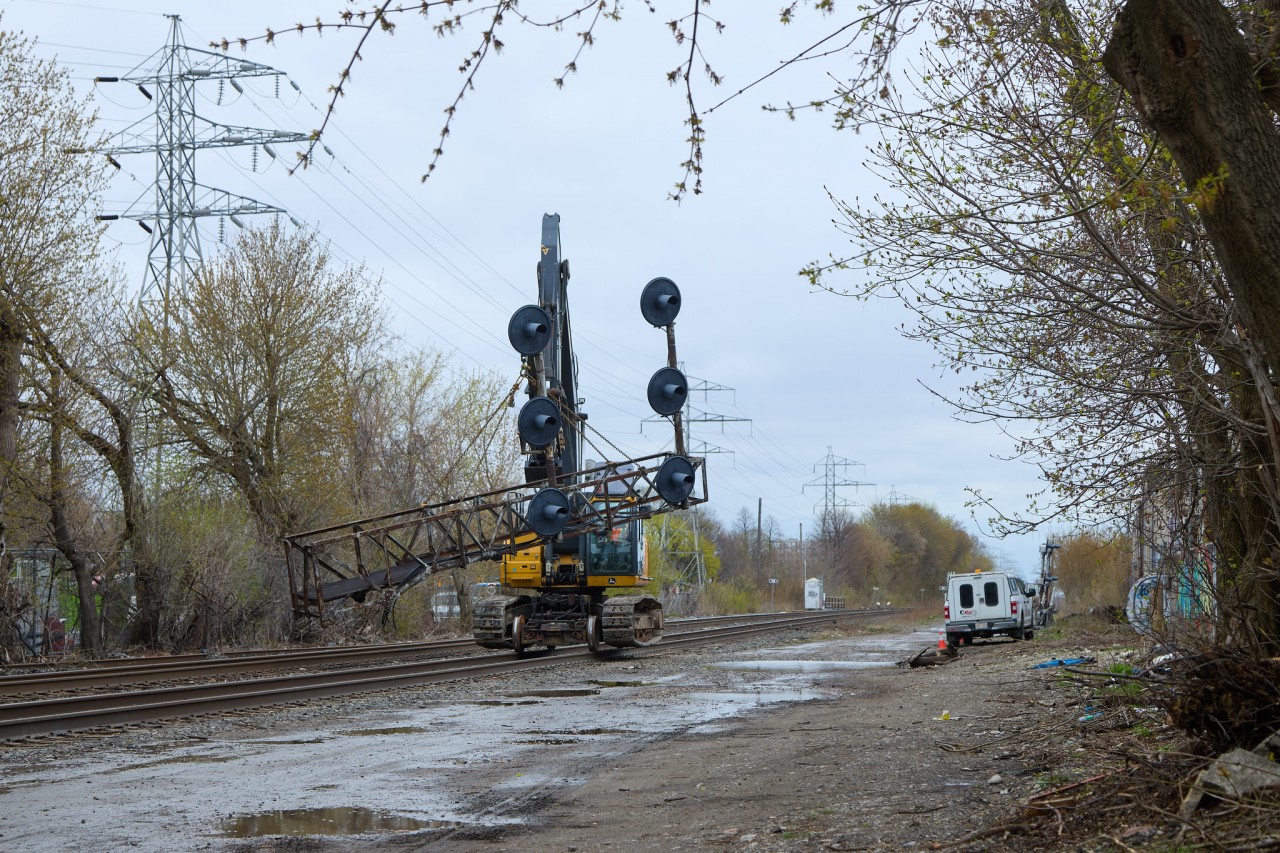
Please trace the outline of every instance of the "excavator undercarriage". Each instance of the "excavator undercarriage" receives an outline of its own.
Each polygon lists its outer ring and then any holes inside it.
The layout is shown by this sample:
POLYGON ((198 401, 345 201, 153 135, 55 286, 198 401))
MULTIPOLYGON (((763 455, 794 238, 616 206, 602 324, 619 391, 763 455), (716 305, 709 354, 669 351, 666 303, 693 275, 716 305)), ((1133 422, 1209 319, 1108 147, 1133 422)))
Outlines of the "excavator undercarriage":
POLYGON ((473 636, 477 643, 486 648, 509 649, 521 652, 536 645, 552 648, 562 645, 585 643, 593 652, 607 646, 622 648, 648 646, 662 638, 663 616, 659 600, 647 595, 623 595, 604 598, 598 594, 543 592, 536 595, 497 595, 476 604, 473 621, 473 636))

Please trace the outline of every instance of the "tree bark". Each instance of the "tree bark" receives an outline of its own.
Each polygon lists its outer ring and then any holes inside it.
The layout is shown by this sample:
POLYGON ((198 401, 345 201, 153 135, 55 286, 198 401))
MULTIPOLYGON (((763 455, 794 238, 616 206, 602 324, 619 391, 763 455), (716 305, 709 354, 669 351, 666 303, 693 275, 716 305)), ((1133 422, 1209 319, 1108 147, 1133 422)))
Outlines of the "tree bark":
POLYGON ((0 309, 0 557, 7 553, 8 543, 8 515, 11 473, 17 461, 17 437, 19 418, 19 392, 21 368, 21 335, 11 311, 6 306, 0 309))
MULTIPOLYGON (((66 511, 67 502, 66 473, 63 455, 63 428, 55 416, 50 423, 49 473, 50 479, 49 506, 51 517, 51 524, 55 545, 71 565, 76 582, 79 611, 80 644, 92 654, 101 653, 101 632, 95 592, 93 588, 93 567, 71 530, 66 511)), ((53 388, 57 387, 57 375, 54 374, 53 388)))
POLYGON ((1253 61, 1235 21, 1218 0, 1128 0, 1117 17, 1115 33, 1102 58, 1106 71, 1130 93, 1139 111, 1170 150, 1188 187, 1201 196, 1198 207, 1248 334, 1261 350, 1273 375, 1280 374, 1280 243, 1280 136, 1253 70, 1253 61))

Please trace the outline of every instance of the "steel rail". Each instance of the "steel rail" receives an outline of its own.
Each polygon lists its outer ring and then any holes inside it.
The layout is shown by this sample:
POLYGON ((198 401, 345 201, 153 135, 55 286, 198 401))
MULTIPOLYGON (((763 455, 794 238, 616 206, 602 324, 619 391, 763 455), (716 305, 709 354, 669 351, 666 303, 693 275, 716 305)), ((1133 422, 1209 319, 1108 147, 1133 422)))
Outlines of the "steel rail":
POLYGON ((224 658, 199 657, 193 660, 94 670, 76 670, 18 675, 0 676, 0 696, 44 691, 99 688, 186 677, 203 677, 289 669, 312 665, 322 666, 472 648, 476 645, 470 637, 417 643, 341 647, 224 658))
MULTIPOLYGON (((123 686, 142 682, 278 671, 312 665, 323 666, 436 653, 475 648, 474 640, 469 637, 406 643, 376 644, 363 646, 317 647, 293 650, 249 651, 211 657, 206 655, 186 655, 138 660, 134 666, 113 666, 102 669, 77 669, 0 675, 0 697, 123 686)), ((709 625, 765 619, 778 614, 745 614, 737 615, 670 620, 667 626, 686 630, 705 623, 709 625)))
MULTIPOLYGON (((146 689, 131 692, 45 699, 0 705, 0 740, 259 707, 403 688, 597 659, 585 646, 572 646, 553 653, 500 654, 394 664, 358 670, 267 677, 231 682, 146 689)), ((660 645, 643 649, 648 653, 679 649, 707 643, 718 643, 794 628, 809 627, 883 613, 888 611, 825 611, 787 616, 750 624, 711 628, 671 635, 660 645)))

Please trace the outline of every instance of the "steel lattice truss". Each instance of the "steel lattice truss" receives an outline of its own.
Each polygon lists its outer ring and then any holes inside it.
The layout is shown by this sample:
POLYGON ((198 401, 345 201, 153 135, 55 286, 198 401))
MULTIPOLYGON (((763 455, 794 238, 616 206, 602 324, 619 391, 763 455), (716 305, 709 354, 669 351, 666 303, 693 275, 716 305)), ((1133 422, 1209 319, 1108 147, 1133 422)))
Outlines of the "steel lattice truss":
MULTIPOLYGON (((576 483, 537 481, 520 486, 363 519, 284 537, 293 608, 300 615, 322 616, 325 603, 350 596, 360 601, 368 591, 406 586, 431 574, 529 549, 545 538, 536 533, 529 519, 530 502, 542 490, 553 486, 569 498, 569 519, 559 536, 569 536, 614 528, 627 522, 706 502, 705 477, 699 476, 701 495, 692 494, 677 507, 659 496, 656 477, 662 465, 676 454, 661 453, 622 462, 610 463, 581 472, 576 483)), ((695 471, 704 465, 701 457, 690 459, 695 471)))

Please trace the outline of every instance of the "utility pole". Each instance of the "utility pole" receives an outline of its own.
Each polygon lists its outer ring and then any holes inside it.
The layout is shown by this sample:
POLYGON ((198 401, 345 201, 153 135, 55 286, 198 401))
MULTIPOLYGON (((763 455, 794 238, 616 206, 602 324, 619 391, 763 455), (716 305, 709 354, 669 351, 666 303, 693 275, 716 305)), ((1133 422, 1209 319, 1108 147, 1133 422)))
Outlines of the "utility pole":
POLYGON ((756 568, 758 572, 762 566, 763 561, 762 542, 762 507, 763 499, 758 497, 757 525, 756 534, 756 568))
POLYGON ((807 578, 807 557, 805 549, 803 522, 799 522, 799 544, 801 557, 802 573, 801 581, 802 587, 807 578))
POLYGON ((116 156, 143 153, 156 154, 153 207, 141 211, 130 207, 121 213, 99 215, 100 220, 133 219, 150 235, 150 251, 138 303, 145 309, 159 307, 166 329, 175 305, 175 298, 184 295, 187 284, 202 260, 196 220, 208 217, 227 217, 240 228, 242 215, 286 212, 283 208, 196 182, 195 155, 197 150, 257 145, 272 158, 277 157, 273 144, 307 141, 306 133, 226 125, 198 116, 195 106, 196 82, 217 81, 243 93, 239 77, 275 77, 276 96, 283 73, 265 65, 185 45, 178 15, 167 15, 171 22, 167 45, 151 57, 153 64, 118 77, 96 76, 96 84, 131 82, 154 105, 153 127, 149 133, 143 118, 109 138, 105 144, 92 150, 102 152, 111 164, 120 169, 116 156))

